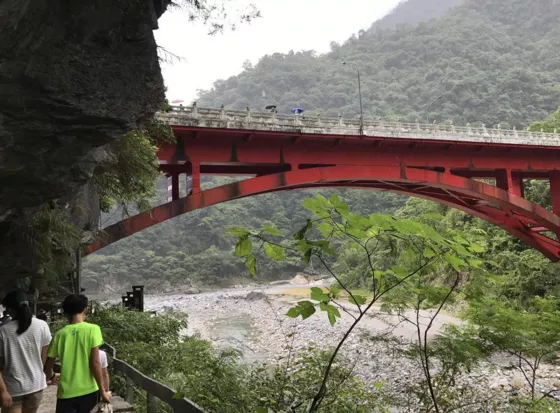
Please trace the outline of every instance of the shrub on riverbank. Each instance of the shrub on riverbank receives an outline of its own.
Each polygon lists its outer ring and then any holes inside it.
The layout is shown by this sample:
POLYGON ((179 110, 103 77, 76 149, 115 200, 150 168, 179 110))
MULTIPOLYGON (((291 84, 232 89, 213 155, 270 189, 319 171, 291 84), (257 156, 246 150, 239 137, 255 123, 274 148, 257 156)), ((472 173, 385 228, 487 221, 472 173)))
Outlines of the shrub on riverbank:
MULTIPOLYGON (((303 412, 319 386, 323 371, 331 352, 310 348, 296 354, 289 353, 289 357, 275 365, 260 364, 248 365, 241 362, 240 353, 235 350, 216 350, 209 341, 194 337, 184 337, 180 334, 187 325, 186 315, 179 313, 154 316, 148 313, 129 312, 118 307, 97 307, 89 321, 99 324, 102 328, 106 342, 116 346, 118 356, 145 374, 178 390, 178 394, 189 398, 212 413, 277 412, 303 412)), ((385 411, 384 407, 387 401, 380 384, 369 390, 360 379, 353 376, 353 364, 341 357, 333 368, 329 381, 329 387, 322 413, 365 413, 385 411)), ((117 392, 121 392, 123 387, 122 380, 113 374, 117 392)))

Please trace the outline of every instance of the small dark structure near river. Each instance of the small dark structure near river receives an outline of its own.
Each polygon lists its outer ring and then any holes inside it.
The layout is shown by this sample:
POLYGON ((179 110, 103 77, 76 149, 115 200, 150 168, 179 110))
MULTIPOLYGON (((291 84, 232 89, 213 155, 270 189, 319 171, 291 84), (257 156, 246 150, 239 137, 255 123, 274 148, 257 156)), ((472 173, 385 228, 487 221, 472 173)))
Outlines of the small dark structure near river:
POLYGON ((122 303, 125 308, 131 310, 137 311, 144 312, 144 286, 132 286, 132 292, 127 292, 125 296, 122 296, 122 303))

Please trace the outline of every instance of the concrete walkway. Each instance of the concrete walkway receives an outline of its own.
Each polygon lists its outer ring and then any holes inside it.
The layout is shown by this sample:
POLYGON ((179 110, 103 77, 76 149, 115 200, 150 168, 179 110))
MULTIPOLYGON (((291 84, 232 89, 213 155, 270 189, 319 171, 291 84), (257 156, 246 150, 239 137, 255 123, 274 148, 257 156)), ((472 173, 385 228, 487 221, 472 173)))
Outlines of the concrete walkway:
POLYGON ((40 407, 37 413, 55 413, 57 388, 56 386, 48 386, 43 393, 43 399, 40 407))

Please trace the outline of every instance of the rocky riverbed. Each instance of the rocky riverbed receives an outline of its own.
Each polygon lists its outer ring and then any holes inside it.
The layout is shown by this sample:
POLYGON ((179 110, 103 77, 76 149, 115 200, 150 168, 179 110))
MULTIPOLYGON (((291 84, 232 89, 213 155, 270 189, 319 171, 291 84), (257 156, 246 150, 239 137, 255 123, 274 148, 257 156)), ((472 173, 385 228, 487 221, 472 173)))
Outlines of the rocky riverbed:
MULTIPOLYGON (((330 325, 325 313, 318 313, 306 320, 294 319, 285 316, 286 311, 297 302, 310 286, 284 284, 264 287, 243 287, 207 293, 146 296, 146 309, 162 312, 173 310, 185 311, 189 316, 188 334, 198 334, 202 337, 211 340, 219 347, 233 347, 241 350, 248 362, 275 362, 287 356, 287 346, 292 345, 296 350, 310 345, 327 347, 336 345, 353 320, 351 306, 345 307, 350 314, 342 312, 341 320, 334 326, 330 325), (295 333, 292 338, 288 339, 290 333, 295 333)), ((410 387, 422 379, 422 369, 413 361, 402 356, 402 350, 408 348, 416 333, 415 328, 399 321, 396 317, 382 314, 378 309, 372 309, 373 317, 365 317, 349 338, 344 347, 344 355, 356 362, 355 373, 369 384, 384 380, 386 390, 400 401, 401 406, 410 403, 410 408, 397 411, 410 412, 419 411, 419 406, 409 401, 410 387), (385 335, 392 338, 390 345, 370 338, 378 335, 385 335)), ((522 394, 529 394, 529 388, 521 373, 511 367, 512 360, 506 357, 496 357, 490 362, 482 364, 469 374, 461 377, 456 386, 457 392, 467 395, 470 402, 476 403, 461 410, 468 412, 493 412, 506 411, 512 397, 522 394), (488 399, 496 401, 498 406, 492 406, 488 399)), ((538 390, 560 395, 560 368, 546 364, 540 369, 538 390)), ((444 324, 460 322, 451 316, 441 315, 431 331, 431 336, 437 333, 444 324)))

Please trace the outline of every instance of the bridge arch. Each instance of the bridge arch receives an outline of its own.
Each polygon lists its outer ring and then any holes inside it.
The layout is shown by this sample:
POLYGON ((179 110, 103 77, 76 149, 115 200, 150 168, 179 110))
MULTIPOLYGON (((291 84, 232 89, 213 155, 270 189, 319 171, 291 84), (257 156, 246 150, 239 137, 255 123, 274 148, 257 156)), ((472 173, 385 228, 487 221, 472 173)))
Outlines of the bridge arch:
POLYGON ((327 187, 334 188, 365 188, 388 191, 423 198, 456 208, 496 225, 538 250, 554 262, 560 260, 560 242, 553 238, 560 234, 560 217, 542 207, 502 189, 485 183, 447 173, 442 173, 407 167, 381 166, 351 166, 341 165, 295 170, 256 177, 205 190, 159 206, 110 226, 101 231, 96 239, 86 248, 85 255, 90 254, 110 244, 179 215, 219 203, 260 194, 289 190, 327 187))

